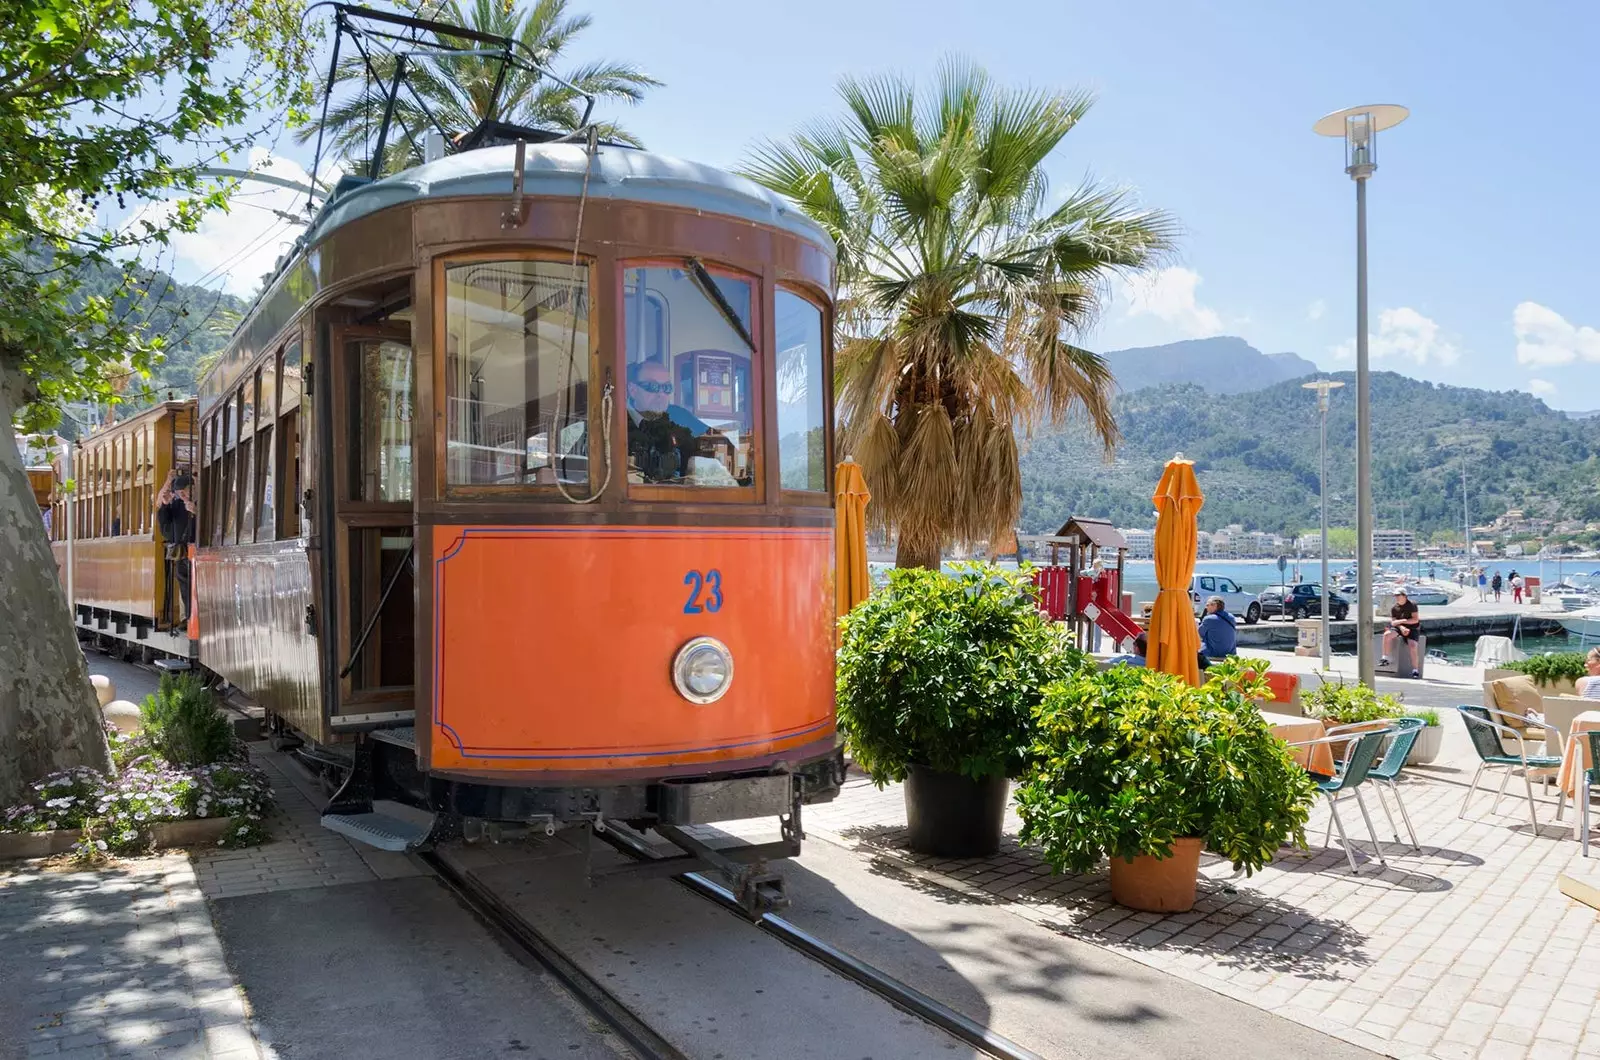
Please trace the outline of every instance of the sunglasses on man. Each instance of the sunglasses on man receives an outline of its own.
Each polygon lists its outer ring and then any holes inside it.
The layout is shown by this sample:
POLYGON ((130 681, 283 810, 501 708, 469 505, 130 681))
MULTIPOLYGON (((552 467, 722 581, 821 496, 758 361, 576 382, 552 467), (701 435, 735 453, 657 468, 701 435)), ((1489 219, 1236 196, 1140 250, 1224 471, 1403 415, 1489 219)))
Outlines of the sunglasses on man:
POLYGON ((630 384, 648 393, 661 394, 670 394, 674 386, 669 382, 643 381, 635 381, 630 384))

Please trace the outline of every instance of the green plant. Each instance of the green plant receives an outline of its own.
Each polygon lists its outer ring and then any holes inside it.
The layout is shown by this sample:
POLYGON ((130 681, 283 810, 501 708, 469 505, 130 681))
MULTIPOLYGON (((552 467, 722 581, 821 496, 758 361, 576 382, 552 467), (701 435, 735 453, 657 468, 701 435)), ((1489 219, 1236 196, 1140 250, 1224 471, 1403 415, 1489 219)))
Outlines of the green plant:
POLYGON ((1407 713, 1401 702, 1393 695, 1381 694, 1360 683, 1331 682, 1326 681, 1302 694, 1302 703, 1306 715, 1336 724, 1351 724, 1401 716, 1407 713))
POLYGON ((1268 863, 1285 842, 1304 847, 1304 827, 1318 788, 1275 735, 1251 700, 1268 695, 1264 680, 1233 659, 1212 669, 1209 681, 1195 688, 1172 675, 1128 666, 1074 673, 1050 687, 1040 707, 1030 769, 1016 792, 1024 842, 1037 842, 1056 871, 1087 872, 1097 867, 1101 858, 1170 857, 1173 839, 1201 836, 1209 849, 1250 873, 1268 863))
POLYGON ((1438 727, 1440 724, 1440 716, 1437 710, 1427 708, 1409 711, 1407 716, 1414 717, 1420 719, 1425 723, 1425 727, 1438 727))
POLYGON ((146 738, 155 751, 172 764, 182 766, 199 766, 240 759, 242 751, 232 726, 220 707, 216 695, 197 677, 187 674, 176 676, 167 674, 162 677, 157 692, 146 698, 141 711, 146 738))
POLYGON ((1068 632, 1038 611, 1035 591, 1025 571, 1015 572, 979 564, 962 564, 948 574, 920 568, 894 569, 885 588, 878 590, 844 619, 838 674, 838 717, 854 759, 878 785, 904 779, 911 764, 976 778, 1019 773, 1031 735, 1031 716, 1046 683, 1090 665, 1086 656, 1072 647, 1068 632))
POLYGON ((1562 681, 1573 681, 1587 674, 1585 663, 1585 654, 1581 652, 1552 652, 1506 663, 1505 668, 1518 671, 1530 677, 1538 685, 1552 685, 1562 681))

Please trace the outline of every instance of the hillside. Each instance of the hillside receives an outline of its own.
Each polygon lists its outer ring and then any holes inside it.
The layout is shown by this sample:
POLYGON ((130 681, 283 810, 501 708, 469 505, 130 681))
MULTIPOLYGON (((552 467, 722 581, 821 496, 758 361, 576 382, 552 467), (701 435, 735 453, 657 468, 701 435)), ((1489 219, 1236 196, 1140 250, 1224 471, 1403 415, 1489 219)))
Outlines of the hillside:
POLYGON ((1315 364, 1293 353, 1264 354, 1242 339, 1229 335, 1182 341, 1159 346, 1128 349, 1103 353, 1123 391, 1179 384, 1195 384, 1212 393, 1231 394, 1253 391, 1283 381, 1311 375, 1318 370, 1315 364))
MULTIPOLYGON (((1318 418, 1314 396, 1292 379, 1248 394, 1213 395, 1192 384, 1143 389, 1117 397, 1117 417, 1125 438, 1109 466, 1081 423, 1037 434, 1022 455, 1023 527, 1028 533, 1052 530, 1073 514, 1110 518, 1120 525, 1152 525, 1151 495, 1163 462, 1179 451, 1195 461, 1206 500, 1200 519, 1204 530, 1235 523, 1270 532, 1294 532, 1317 524, 1318 418)), ((1542 515, 1600 520, 1600 419, 1573 420, 1528 394, 1441 386, 1382 371, 1372 375, 1374 495, 1381 524, 1396 525, 1404 501, 1404 525, 1426 531, 1458 529, 1462 523, 1461 468, 1465 460, 1472 522, 1477 525, 1514 506, 1542 515)), ((1330 522, 1354 526, 1354 404, 1349 389, 1336 393, 1329 417, 1330 522)), ((1353 386, 1353 372, 1333 375, 1353 386)))

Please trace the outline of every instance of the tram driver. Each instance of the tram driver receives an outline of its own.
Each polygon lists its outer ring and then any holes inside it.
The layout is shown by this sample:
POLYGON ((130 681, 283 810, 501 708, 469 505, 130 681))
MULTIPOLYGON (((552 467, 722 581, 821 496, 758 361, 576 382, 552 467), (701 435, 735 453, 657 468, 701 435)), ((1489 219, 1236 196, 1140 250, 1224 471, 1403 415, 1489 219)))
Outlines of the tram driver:
POLYGON ((156 498, 155 515, 165 546, 165 557, 171 576, 166 579, 162 609, 163 617, 172 615, 172 593, 174 582, 178 588, 182 615, 179 626, 188 623, 190 606, 190 571, 188 551, 195 538, 195 511, 192 496, 192 476, 186 472, 170 470, 156 498))

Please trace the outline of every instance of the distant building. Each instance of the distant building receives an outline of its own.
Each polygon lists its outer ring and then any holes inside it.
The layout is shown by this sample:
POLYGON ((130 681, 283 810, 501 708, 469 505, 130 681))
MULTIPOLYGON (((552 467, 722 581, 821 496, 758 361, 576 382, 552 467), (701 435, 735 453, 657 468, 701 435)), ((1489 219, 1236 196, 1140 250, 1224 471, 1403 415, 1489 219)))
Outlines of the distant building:
POLYGON ((1372 543, 1374 555, 1381 557, 1409 557, 1415 550, 1415 532, 1410 530, 1384 529, 1374 529, 1372 543))
POLYGON ((1213 535, 1206 531, 1197 531, 1197 552, 1198 558, 1213 559, 1214 551, 1213 535))
POLYGON ((1127 558, 1132 559, 1153 559, 1154 537, 1153 531, 1133 528, 1122 528, 1121 532, 1127 543, 1128 549, 1127 558))

